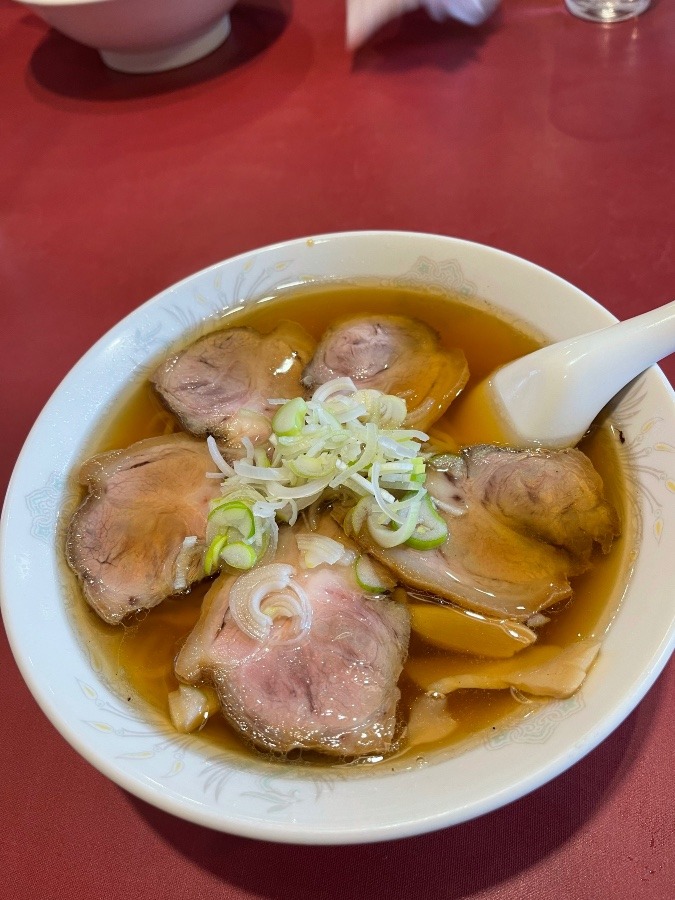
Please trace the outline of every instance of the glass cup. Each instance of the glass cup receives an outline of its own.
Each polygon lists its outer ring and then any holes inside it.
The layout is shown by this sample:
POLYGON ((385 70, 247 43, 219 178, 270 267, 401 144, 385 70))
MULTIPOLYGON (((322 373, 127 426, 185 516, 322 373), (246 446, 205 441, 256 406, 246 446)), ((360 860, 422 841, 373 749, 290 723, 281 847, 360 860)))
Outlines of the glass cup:
POLYGON ((590 21, 602 23, 610 23, 622 21, 640 15, 650 6, 651 0, 565 0, 565 4, 570 12, 576 16, 590 21))

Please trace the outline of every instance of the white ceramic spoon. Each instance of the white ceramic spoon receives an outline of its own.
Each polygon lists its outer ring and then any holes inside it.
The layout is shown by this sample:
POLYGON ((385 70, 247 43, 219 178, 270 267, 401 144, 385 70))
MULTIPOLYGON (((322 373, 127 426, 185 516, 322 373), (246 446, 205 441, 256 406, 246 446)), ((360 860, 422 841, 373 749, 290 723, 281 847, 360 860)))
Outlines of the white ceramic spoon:
POLYGON ((557 448, 575 445, 588 429, 595 417, 614 396, 635 377, 651 365, 675 351, 675 300, 659 308, 614 325, 545 347, 502 367, 487 381, 488 394, 493 400, 500 423, 509 441, 520 446, 539 446, 557 448))

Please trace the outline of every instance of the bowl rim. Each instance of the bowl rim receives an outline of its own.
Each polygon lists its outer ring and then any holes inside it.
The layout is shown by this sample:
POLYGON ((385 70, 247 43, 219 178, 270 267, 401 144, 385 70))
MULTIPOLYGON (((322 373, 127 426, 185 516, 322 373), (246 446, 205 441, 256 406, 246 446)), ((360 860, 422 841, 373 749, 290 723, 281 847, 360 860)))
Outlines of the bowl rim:
MULTIPOLYGON (((155 787, 120 769, 119 764, 102 755, 86 733, 75 727, 54 701, 51 685, 45 683, 26 653, 16 614, 17 587, 12 581, 8 560, 11 549, 10 520, 15 514, 19 481, 34 452, 34 444, 47 419, 56 411, 70 383, 119 338, 129 325, 198 280, 211 277, 226 267, 231 269, 254 258, 309 246, 371 241, 438 242, 446 247, 498 257, 555 282, 597 311, 607 324, 617 320, 593 299, 560 277, 538 265, 502 250, 472 241, 429 233, 372 229, 364 231, 334 232, 282 241, 241 253, 203 268, 168 287, 130 312, 92 345, 56 387, 30 431, 19 454, 7 489, 0 521, 0 600, 5 628, 16 663, 31 692, 46 716, 78 753, 111 780, 148 803, 194 823, 241 836, 298 844, 349 844, 393 839, 428 832, 460 823, 484 814, 522 797, 561 774, 597 746, 629 715, 652 686, 675 648, 675 609, 671 627, 652 648, 641 669, 640 679, 572 747, 566 746, 544 765, 519 780, 515 789, 503 789, 465 803, 460 807, 424 815, 400 815, 396 822, 362 828, 342 824, 319 829, 287 822, 262 821, 258 818, 223 819, 222 813, 188 803, 189 799, 155 787)), ((645 376, 654 391, 658 386, 669 401, 675 424, 675 393, 662 372, 654 366, 645 376)))

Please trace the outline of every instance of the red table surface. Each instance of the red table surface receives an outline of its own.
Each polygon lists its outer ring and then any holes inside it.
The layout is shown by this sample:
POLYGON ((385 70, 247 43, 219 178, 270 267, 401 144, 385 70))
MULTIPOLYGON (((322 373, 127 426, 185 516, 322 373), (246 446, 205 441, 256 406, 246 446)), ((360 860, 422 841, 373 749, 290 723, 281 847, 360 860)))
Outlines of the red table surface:
MULTIPOLYGON (((17 5, 0 0, 0 422, 0 488, 4 489, 28 428, 59 381, 87 348, 123 315, 176 280, 223 258, 270 242, 329 231, 380 228, 437 232, 491 244, 539 263, 576 284, 623 319, 673 298, 675 4, 660 0, 641 18, 615 26, 595 26, 569 16, 560 0, 507 0, 489 23, 475 31, 457 23, 435 24, 419 12, 389 26, 355 56, 344 50, 344 0, 243 0, 232 14, 233 35, 223 47, 194 65, 162 75, 126 76, 106 70, 95 52, 62 37, 17 5)), ((208 831, 155 810, 111 783, 78 756, 39 712, 13 662, 3 633, 0 641, 2 734, 0 880, 4 897, 152 898, 412 898, 669 898, 675 897, 675 780, 672 776, 675 696, 675 670, 671 664, 629 719, 582 762, 530 796, 473 822, 422 837, 367 846, 327 848, 266 844, 208 831)), ((663 365, 672 380, 675 370, 672 358, 663 365)))

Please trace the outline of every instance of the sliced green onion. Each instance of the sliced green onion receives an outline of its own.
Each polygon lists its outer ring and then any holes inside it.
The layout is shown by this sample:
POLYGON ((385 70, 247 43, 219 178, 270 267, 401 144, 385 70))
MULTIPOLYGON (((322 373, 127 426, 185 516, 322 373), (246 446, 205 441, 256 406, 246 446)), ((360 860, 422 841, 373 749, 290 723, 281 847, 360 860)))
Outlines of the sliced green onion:
POLYGON ((268 468, 271 464, 265 448, 260 446, 254 448, 254 462, 256 466, 264 468, 268 468))
POLYGON ((366 520, 369 532, 375 541, 384 548, 391 548, 405 543, 412 535, 418 520, 421 504, 419 502, 410 505, 406 520, 403 525, 396 527, 394 523, 382 522, 386 517, 380 512, 370 512, 366 520))
POLYGON ((367 423, 364 436, 365 442, 361 454, 354 462, 349 465, 337 476, 331 481, 331 486, 334 487, 347 483, 350 477, 369 467, 374 464, 377 450, 377 426, 373 423, 367 423))
POLYGON ((208 520, 213 522, 220 531, 231 528, 237 530, 244 539, 251 538, 255 532, 254 516, 251 509, 241 501, 226 501, 215 504, 208 516, 208 520))
POLYGON ((362 498, 350 512, 350 524, 352 532, 355 536, 359 534, 368 515, 373 508, 373 500, 368 496, 362 498))
POLYGON ((216 440, 212 435, 208 435, 207 440, 207 446, 212 459, 221 472, 225 475, 228 476, 232 475, 234 471, 230 465, 224 458, 218 448, 216 440))
POLYGON ((260 466, 250 463, 246 460, 237 460, 234 464, 234 470, 237 475, 252 482, 259 481, 267 482, 268 481, 279 481, 283 480, 283 473, 270 466, 260 466))
POLYGON ((419 445, 408 441, 397 440, 390 436, 380 434, 378 441, 381 451, 392 459, 399 459, 403 458, 412 459, 419 453, 419 445))
POLYGON ((350 517, 349 526, 358 534, 366 520, 373 539, 384 546, 395 546, 412 538, 422 546, 426 540, 436 541, 438 524, 430 513, 422 511, 421 501, 426 495, 426 458, 421 445, 429 439, 423 432, 401 427, 405 417, 405 401, 374 391, 358 391, 350 378, 339 378, 322 384, 307 402, 299 396, 279 405, 273 420, 273 432, 266 447, 254 447, 250 440, 242 439, 245 457, 223 466, 223 501, 214 505, 207 529, 207 541, 226 538, 219 555, 207 554, 210 570, 222 559, 222 550, 239 542, 249 544, 259 560, 276 545, 277 520, 294 522, 299 513, 320 499, 326 490, 340 488, 357 500, 368 498, 350 517), (241 501, 249 512, 227 506, 233 501, 241 501), (425 514, 432 526, 420 520, 425 514))
POLYGON ((386 395, 376 390, 359 390, 353 395, 352 400, 363 405, 366 409, 367 415, 381 427, 390 428, 401 426, 407 414, 406 402, 398 396, 386 395))
POLYGON ((367 411, 364 405, 356 405, 342 409, 333 409, 331 411, 336 421, 342 424, 356 420, 367 415, 367 411))
POLYGON ((279 499, 291 499, 307 501, 304 505, 308 505, 316 499, 328 485, 330 479, 324 478, 308 481, 307 483, 298 485, 288 485, 276 484, 270 489, 275 497, 279 499))
POLYGON ((222 536, 217 536, 211 543, 204 558, 204 569, 207 576, 212 574, 214 570, 221 551, 226 545, 228 540, 227 535, 222 536))
POLYGON ((245 434, 241 439, 241 443, 244 448, 246 452, 246 461, 253 464, 254 454, 254 447, 252 442, 250 438, 245 434))
POLYGON ((313 457, 303 454, 303 455, 288 462, 288 468, 292 473, 301 478, 322 478, 333 475, 335 469, 335 461, 331 458, 329 454, 323 454, 319 457, 313 457))
POLYGON ((424 476, 426 471, 426 463, 423 457, 417 455, 412 461, 412 471, 414 475, 419 475, 424 476))
POLYGON ((331 565, 341 562, 346 551, 344 545, 338 541, 323 535, 311 533, 301 533, 296 536, 297 545, 302 557, 303 567, 308 568, 313 568, 324 563, 331 565))
POLYGON ((417 523, 412 533, 405 543, 417 550, 428 550, 443 545, 448 537, 448 529, 446 523, 436 510, 430 497, 427 493, 423 498, 417 523))
POLYGON ((225 545, 220 553, 221 559, 230 566, 237 569, 244 570, 251 569, 257 560, 257 555, 254 549, 248 544, 241 542, 236 542, 225 545))
POLYGON ((307 409, 307 405, 304 399, 300 397, 296 397, 284 404, 275 414, 272 421, 272 427, 275 434, 283 437, 294 436, 300 433, 304 424, 305 416, 307 409))
POLYGON ((276 511, 276 516, 279 521, 293 526, 297 520, 299 510, 297 502, 293 499, 291 499, 281 504, 276 511))
POLYGON ((357 391, 356 386, 351 378, 345 376, 330 380, 321 385, 314 393, 312 400, 317 403, 322 404, 330 397, 336 394, 347 392, 352 395, 357 391))
POLYGON ((390 591, 395 587, 396 583, 382 566, 377 565, 369 556, 361 555, 356 560, 354 566, 354 571, 357 582, 360 587, 367 592, 373 594, 381 594, 390 591))

